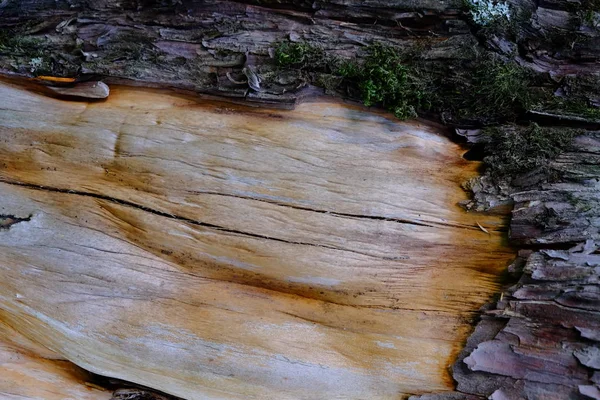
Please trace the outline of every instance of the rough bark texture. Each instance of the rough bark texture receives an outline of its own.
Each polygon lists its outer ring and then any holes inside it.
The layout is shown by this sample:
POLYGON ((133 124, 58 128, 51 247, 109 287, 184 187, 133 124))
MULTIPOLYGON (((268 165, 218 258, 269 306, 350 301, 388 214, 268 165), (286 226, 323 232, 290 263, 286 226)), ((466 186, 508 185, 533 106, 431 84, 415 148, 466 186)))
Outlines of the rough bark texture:
POLYGON ((457 35, 451 48, 436 56, 442 59, 459 57, 462 46, 473 47, 475 43, 464 21, 458 20, 459 10, 449 2, 432 1, 418 6, 412 0, 393 5, 387 2, 347 6, 343 3, 265 2, 178 2, 174 5, 144 4, 137 1, 121 2, 116 6, 114 1, 88 2, 31 1, 27 2, 5 2, 0 19, 1 25, 8 27, 13 23, 19 27, 30 17, 32 22, 21 35, 38 39, 47 51, 40 53, 6 51, 0 62, 4 72, 26 75, 45 74, 76 76, 102 76, 108 84, 115 82, 167 87, 267 104, 275 104, 289 107, 306 96, 318 93, 309 85, 314 78, 298 70, 280 70, 274 67, 269 53, 279 41, 309 42, 320 46, 329 54, 347 58, 356 54, 363 45, 377 41, 411 46, 433 33, 435 40, 457 35), (250 89, 247 74, 257 74, 262 82, 259 90, 250 89), (42 59, 42 68, 33 67, 30 60, 37 57, 42 59))
POLYGON ((453 368, 453 374, 459 393, 435 395, 424 399, 468 399, 467 394, 496 399, 579 399, 598 398, 598 342, 600 338, 600 315, 598 307, 599 265, 598 247, 600 220, 599 194, 600 168, 600 133, 589 132, 576 137, 569 149, 544 167, 513 178, 510 185, 505 185, 500 196, 491 176, 483 176, 475 186, 475 199, 467 206, 485 208, 497 206, 507 201, 514 202, 511 224, 510 236, 513 241, 530 249, 521 251, 509 271, 520 278, 516 284, 503 292, 501 300, 485 309, 483 316, 453 368))
MULTIPOLYGON (((517 116, 530 108, 545 114, 588 114, 598 105, 597 84, 598 31, 596 27, 597 7, 593 0, 577 5, 562 1, 544 2, 514 1, 512 20, 481 28, 470 23, 461 1, 374 1, 370 2, 234 1, 203 2, 199 1, 28 1, 7 1, 2 2, 0 23, 5 29, 0 38, 0 69, 9 74, 70 76, 80 80, 102 77, 106 83, 122 83, 166 87, 241 100, 289 107, 305 97, 321 93, 312 85, 323 85, 332 93, 361 97, 353 83, 339 78, 335 71, 340 61, 356 57, 359 62, 368 55, 367 46, 376 43, 392 46, 405 55, 404 59, 419 72, 420 84, 429 95, 424 104, 416 106, 418 112, 452 124, 476 124, 514 118, 513 111, 489 106, 481 113, 481 105, 467 97, 488 95, 485 103, 500 102, 487 84, 497 75, 480 61, 492 56, 502 60, 513 60, 535 75, 535 79, 525 83, 540 97, 533 103, 515 104, 517 116), (279 42, 306 44, 320 49, 318 59, 310 58, 308 65, 300 63, 277 67, 272 57, 279 42)), ((507 91, 502 96, 515 95, 507 91)))
MULTIPOLYGON (((457 83, 439 90, 451 94, 456 86, 472 86, 473 59, 489 54, 513 61, 535 75, 528 89, 544 98, 537 103, 520 103, 513 115, 502 114, 491 118, 445 101, 453 96, 444 95, 441 102, 417 112, 449 124, 470 127, 509 119, 598 129, 598 58, 600 54, 597 2, 512 1, 514 19, 508 26, 481 28, 471 23, 459 3, 447 1, 374 1, 364 2, 320 1, 200 2, 136 1, 116 2, 51 1, 5 1, 0 4, 0 24, 14 27, 25 40, 0 43, 0 66, 6 74, 71 76, 79 80, 103 78, 105 82, 170 88, 263 104, 289 107, 306 98, 322 92, 313 85, 339 79, 330 67, 293 66, 281 69, 273 63, 273 50, 280 41, 313 44, 332 57, 365 59, 365 46, 378 41, 412 53, 412 62, 433 81, 440 77, 457 83), (36 47, 41 42, 46 48, 40 52, 36 47), (31 37, 35 38, 35 46, 28 44, 31 37)), ((599 261, 596 241, 600 240, 599 167, 598 133, 590 132, 576 137, 570 149, 544 166, 509 180, 487 175, 470 185, 475 197, 466 207, 481 210, 514 205, 510 238, 525 249, 513 266, 519 282, 504 293, 500 302, 488 307, 453 369, 457 392, 425 396, 421 399, 524 398, 531 399, 598 398, 600 318, 597 302, 599 261)), ((355 87, 343 83, 327 86, 330 93, 358 97, 355 87)), ((19 220, 6 215, 0 226, 16 224, 19 220)), ((474 142, 479 136, 470 130, 463 133, 474 142)))

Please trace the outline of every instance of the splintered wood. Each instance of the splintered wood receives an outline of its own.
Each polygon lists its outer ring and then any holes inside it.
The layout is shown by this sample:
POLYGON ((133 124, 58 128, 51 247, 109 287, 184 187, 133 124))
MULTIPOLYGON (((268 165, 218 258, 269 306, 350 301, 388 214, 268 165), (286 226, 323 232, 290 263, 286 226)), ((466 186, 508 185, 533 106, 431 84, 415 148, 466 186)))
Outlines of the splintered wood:
MULTIPOLYGON (((500 277, 512 255, 504 240, 504 217, 466 213, 456 204, 467 197, 459 185, 476 174, 480 164, 461 159, 461 148, 425 124, 399 122, 386 115, 326 100, 301 105, 295 111, 274 111, 195 100, 161 91, 115 87, 106 102, 67 102, 42 96, 7 84, 0 84, 0 215, 11 224, 0 225, 0 319, 25 337, 89 371, 134 382, 188 399, 398 399, 403 395, 453 389, 453 383, 447 370, 464 344, 476 311, 498 291, 500 277)), ((0 379, 0 392, 11 391, 11 383, 0 379)))

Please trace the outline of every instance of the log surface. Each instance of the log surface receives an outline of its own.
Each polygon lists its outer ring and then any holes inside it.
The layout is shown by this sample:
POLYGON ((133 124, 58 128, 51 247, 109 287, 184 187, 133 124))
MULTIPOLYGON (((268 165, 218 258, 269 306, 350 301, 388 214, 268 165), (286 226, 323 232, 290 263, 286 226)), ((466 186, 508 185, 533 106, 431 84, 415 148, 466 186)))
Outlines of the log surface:
POLYGON ((145 385, 185 398, 346 398, 385 399, 454 388, 447 369, 462 347, 477 309, 499 289, 500 276, 513 254, 503 241, 504 217, 465 212, 457 203, 466 197, 459 184, 476 175, 480 163, 461 159, 462 149, 432 127, 418 122, 399 123, 386 116, 328 100, 304 104, 294 111, 276 111, 196 101, 166 92, 114 87, 107 102, 65 102, 2 83, 0 113, 0 210, 5 226, 0 230, 1 318, 29 338, 90 371, 145 385))
MULTIPOLYGON (((48 74, 80 80, 105 78, 107 82, 176 89, 286 107, 317 93, 312 84, 322 85, 335 72, 318 66, 295 66, 282 70, 274 67, 273 50, 280 41, 315 45, 333 57, 365 59, 367 45, 380 42, 412 53, 409 64, 456 87, 442 96, 443 106, 418 112, 449 124, 470 128, 505 121, 485 114, 467 118, 453 108, 451 98, 472 84, 478 71, 473 61, 484 55, 514 62, 537 76, 525 84, 536 99, 544 91, 550 102, 526 110, 527 104, 516 105, 518 120, 598 129, 598 59, 600 44, 598 1, 546 1, 510 0, 511 18, 508 24, 484 28, 473 23, 461 2, 447 1, 293 1, 169 1, 111 0, 95 1, 8 0, 0 3, 0 24, 19 35, 13 40, 0 29, 0 72, 28 76, 48 74)), ((533 258, 548 258, 549 268, 527 269, 519 285, 505 292, 504 297, 482 321, 459 358, 453 373, 462 392, 445 393, 440 397, 450 399, 470 398, 600 398, 589 350, 583 358, 578 349, 597 336, 595 324, 578 333, 574 327, 563 327, 560 319, 571 317, 559 311, 553 321, 545 312, 528 312, 537 309, 556 310, 555 304, 588 311, 584 317, 593 322, 599 317, 590 309, 596 284, 591 277, 594 273, 581 249, 592 248, 599 232, 597 135, 578 138, 572 151, 560 157, 546 172, 533 171, 512 189, 484 180, 482 193, 476 193, 476 204, 516 204, 510 237, 522 246, 547 247, 533 258), (521 287, 532 284, 531 293, 553 287, 544 299, 516 299, 521 287), (554 371, 557 384, 549 385, 546 370, 554 371), (501 350, 495 360, 490 349, 501 350), (551 252, 574 248, 565 254, 551 252), (588 382, 580 380, 587 370, 588 382)), ((74 182, 55 181, 70 188, 46 186, 44 190, 115 203, 167 218, 173 218, 197 226, 203 220, 193 213, 210 208, 211 229, 239 229, 238 218, 223 210, 247 194, 215 192, 198 194, 179 216, 171 204, 190 199, 177 181, 167 182, 177 189, 177 198, 171 202, 167 191, 153 193, 157 175, 172 177, 164 171, 137 169, 137 175, 125 177, 147 192, 131 201, 109 196, 121 195, 107 184, 110 194, 101 194, 94 162, 72 163, 91 177, 74 182), (229 203, 208 200, 209 195, 229 198, 229 203), (143 196, 151 200, 138 203, 143 196)), ((298 223, 283 240, 300 235, 303 241, 293 245, 312 245, 312 234, 320 232, 318 242, 337 250, 365 252, 365 243, 355 238, 342 244, 321 228, 335 220, 336 234, 350 229, 347 224, 337 225, 340 218, 400 213, 404 216, 375 220, 400 223, 415 222, 422 200, 414 210, 395 210, 391 201, 377 209, 357 210, 346 203, 347 191, 318 199, 321 209, 304 203, 309 197, 289 197, 290 186, 280 187, 286 201, 293 201, 295 219, 318 212, 330 222, 314 217, 300 229, 298 223), (333 215, 328 208, 341 206, 346 210, 333 215)), ((306 287, 281 278, 272 267, 266 274, 211 269, 210 276, 232 280, 236 283, 280 291, 284 280, 286 293, 312 298, 347 302, 346 294, 306 287)), ((18 167, 31 177, 11 184, 41 191, 27 166, 32 156, 27 153, 18 167)), ((245 200, 276 208, 290 205, 253 188, 252 194, 262 196, 245 200)), ((32 215, 6 215, 0 218, 0 229, 31 223, 32 215)), ((389 297, 357 294, 356 304, 380 304, 389 297)), ((433 207, 427 207, 426 224, 445 224, 433 207)), ((389 243, 372 247, 366 256, 387 257, 389 243)), ((272 218, 260 218, 260 228, 282 232, 272 218)), ((141 233, 129 235, 128 240, 143 238, 140 248, 153 243, 141 233)), ((110 145, 103 142, 98 160, 107 160, 110 145)), ((196 265, 196 261, 177 257, 174 264, 196 265)), ((164 261, 170 250, 151 250, 164 261)), ((396 280, 387 280, 381 287, 401 287, 396 280)), ((235 185, 235 191, 246 191, 249 181, 235 185)), ((116 173, 120 175, 126 167, 121 159, 116 173)), ((53 158, 57 149, 43 149, 53 158)), ((363 187, 375 196, 377 187, 363 187)), ((271 208, 262 210, 261 216, 270 215, 271 208)), ((380 152, 358 153, 377 157, 380 152)), ((367 229, 371 239, 379 234, 367 229)), ((350 91, 337 94, 357 96, 350 91)), ((61 87, 55 93, 73 88, 61 87)))
MULTIPOLYGON (((442 400, 469 399, 472 394, 478 398, 507 399, 518 398, 559 400, 568 399, 579 400, 600 398, 599 360, 600 324, 599 290, 600 192, 600 131, 586 131, 577 136, 565 152, 539 169, 516 176, 503 194, 514 203, 509 235, 513 241, 529 248, 519 251, 519 256, 508 270, 519 278, 515 284, 504 290, 500 300, 487 306, 486 311, 453 367, 453 376, 457 383, 457 392, 422 397, 423 400, 442 400)), ((480 206, 499 203, 504 200, 490 190, 488 177, 483 177, 477 187, 474 202, 480 206)))
POLYGON ((111 392, 91 383, 92 378, 88 372, 74 365, 59 355, 29 340, 4 323, 0 321, 0 333, 2 337, 0 344, 0 397, 4 399, 33 399, 56 400, 74 399, 87 400, 111 400, 111 392))

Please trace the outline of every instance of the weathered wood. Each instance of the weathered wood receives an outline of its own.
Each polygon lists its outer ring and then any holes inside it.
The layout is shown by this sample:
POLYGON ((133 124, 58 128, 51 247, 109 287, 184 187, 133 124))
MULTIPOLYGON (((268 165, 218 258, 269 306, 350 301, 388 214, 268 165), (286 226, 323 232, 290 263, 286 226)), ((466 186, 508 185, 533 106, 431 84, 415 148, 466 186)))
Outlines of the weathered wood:
MULTIPOLYGON (((108 0, 99 2, 34 0, 21 2, 7 1, 0 10, 0 26, 4 28, 5 43, 0 42, 0 73, 27 76, 46 74, 74 77, 80 80, 102 78, 107 82, 156 87, 170 87, 198 94, 222 96, 234 100, 289 107, 308 97, 321 94, 315 85, 341 95, 353 94, 344 87, 329 87, 335 67, 297 66, 277 67, 273 61, 274 49, 281 42, 303 43, 320 48, 325 59, 365 59, 365 47, 376 42, 410 52, 409 61, 427 76, 422 84, 435 81, 449 97, 466 90, 464 96, 481 96, 479 91, 469 92, 476 60, 491 54, 510 60, 537 75, 536 81, 528 83, 555 100, 575 100, 582 107, 597 107, 598 63, 600 31, 593 26, 598 14, 590 0, 581 2, 557 1, 537 3, 526 0, 511 0, 511 20, 482 29, 470 20, 463 1, 435 1, 318 1, 310 2, 292 1, 126 1, 108 0)), ((486 115, 463 115, 450 100, 433 98, 433 110, 419 109, 419 113, 451 124, 470 125, 498 120, 486 115)), ((551 101, 531 106, 533 112, 573 114, 572 110, 555 110, 551 101)), ((458 97, 455 102, 471 101, 458 97)))
POLYGON ((273 111, 214 103, 198 103, 188 98, 152 90, 112 88, 109 100, 101 103, 64 102, 3 84, 0 93, 6 101, 0 107, 0 148, 1 212, 15 221, 1 232, 2 309, 11 311, 4 317, 18 330, 92 372, 135 382, 186 398, 298 398, 310 393, 313 397, 386 399, 406 394, 453 389, 447 370, 469 331, 472 315, 499 287, 500 276, 513 252, 503 242, 504 217, 464 212, 457 204, 465 195, 458 184, 474 176, 481 163, 461 159, 462 149, 425 123, 396 123, 387 116, 329 101, 306 103, 294 111, 273 111))
MULTIPOLYGON (((327 71, 308 68, 276 69, 272 60, 274 44, 283 39, 322 47, 328 55, 363 58, 365 45, 378 42, 406 49, 419 48, 415 63, 433 77, 458 81, 458 90, 469 86, 476 55, 491 52, 537 73, 534 93, 543 92, 553 99, 532 110, 518 110, 517 115, 547 123, 598 129, 598 123, 585 114, 598 115, 598 56, 600 47, 597 4, 590 2, 551 1, 547 2, 511 1, 512 19, 509 26, 481 29, 470 22, 458 3, 401 1, 347 2, 320 1, 308 3, 293 1, 262 2, 134 1, 70 2, 33 0, 21 2, 7 1, 0 4, 0 25, 17 27, 24 38, 42 42, 45 50, 32 52, 0 44, 0 69, 6 73, 24 76, 39 75, 46 68, 55 75, 72 76, 80 80, 104 78, 112 82, 177 89, 287 107, 319 92, 311 86, 327 76, 327 71), (554 109, 553 102, 559 100, 578 106, 554 109)), ((583 328, 580 338, 571 327, 550 328, 542 333, 530 327, 547 324, 546 311, 557 311, 556 303, 586 309, 588 320, 596 317, 589 309, 596 282, 587 265, 579 265, 580 260, 567 263, 566 267, 537 270, 530 275, 547 277, 553 284, 531 289, 535 293, 572 292, 565 276, 587 286, 584 294, 561 295, 540 305, 523 307, 531 312, 514 321, 509 334, 501 333, 507 315, 484 317, 459 360, 468 358, 470 363, 457 362, 454 373, 461 391, 494 398, 564 398, 595 397, 598 388, 581 378, 593 363, 593 352, 575 347, 599 336, 594 326, 583 328), (544 339, 532 350, 514 349, 512 328, 521 335, 544 339), (485 349, 500 349, 510 368, 491 363, 485 349), (559 372, 561 385, 549 384, 546 365, 559 372), (547 364, 537 362, 541 351, 547 364), (568 343, 566 350, 555 344, 568 343)), ((472 209, 496 208, 502 212, 516 202, 510 236, 520 245, 548 245, 564 248, 591 238, 598 239, 597 136, 589 135, 577 139, 576 149, 548 165, 550 171, 533 171, 505 185, 487 177, 469 186, 475 193, 472 209)), ((238 194, 227 193, 229 203, 209 199, 214 193, 193 194, 204 197, 190 205, 188 196, 169 197, 169 191, 152 193, 148 202, 136 203, 171 171, 177 169, 165 162, 162 169, 144 170, 148 163, 134 162, 136 174, 127 174, 130 163, 109 164, 115 177, 102 179, 112 194, 97 198, 99 202, 132 197, 134 201, 119 206, 143 205, 142 212, 155 211, 164 218, 180 218, 193 226, 200 221, 198 209, 209 210, 209 228, 230 229, 248 221, 232 217, 226 210, 241 203, 238 194), (115 179, 124 179, 123 185, 138 184, 144 195, 114 190, 115 179), (186 203, 182 215, 171 214, 176 203, 186 203)), ((443 227, 446 221, 429 206, 423 221, 416 211, 427 202, 420 198, 414 210, 400 210, 387 204, 366 213, 345 203, 349 192, 335 193, 316 209, 303 203, 307 198, 292 199, 296 223, 284 240, 301 235, 304 244, 324 243, 338 251, 341 243, 321 229, 333 222, 336 234, 363 231, 359 225, 337 227, 338 217, 389 218, 432 225, 443 227), (329 219, 309 218, 307 225, 298 222, 318 210, 329 219), (327 214, 332 206, 340 216, 327 214), (318 241, 308 242, 319 231, 318 241)), ((66 173, 43 175, 84 197, 104 193, 97 180, 98 162, 77 160, 59 167, 82 169, 82 174, 71 183, 66 173)), ((41 168, 55 168, 56 148, 43 148, 48 158, 28 154, 12 166, 31 189, 44 184, 28 163, 41 168)), ((451 107, 442 106, 427 115, 448 123, 471 127, 498 120, 481 115, 466 120, 451 107)), ((385 258, 396 249, 391 241, 373 247, 379 228, 371 228, 368 240, 352 242, 346 250, 363 252, 368 242, 369 252, 360 256, 385 258)), ((269 198, 254 232, 284 230, 270 216, 282 203, 269 198)), ((251 285, 262 285, 265 275, 211 271, 212 275, 251 285)), ((7 215, 0 219, 0 228, 15 227, 28 223, 28 215, 7 215)), ((309 297, 343 300, 346 294, 312 290, 309 297)), ((382 299, 372 295, 357 295, 356 306, 365 300, 377 305, 382 299)), ((296 283, 285 287, 290 293, 306 295, 306 289, 296 283)), ((379 179, 376 183, 396 196, 403 195, 379 179)), ((438 398, 469 398, 465 393, 445 393, 438 398)), ((379 153, 358 151, 357 158, 377 157, 379 153)), ((177 179, 187 182, 190 175, 175 176, 174 187, 181 192, 177 179)), ((379 193, 378 187, 361 186, 358 190, 379 193)), ((479 230, 480 217, 465 224, 479 230)), ((138 246, 154 243, 145 235, 138 246)), ((94 142, 101 149, 111 148, 106 142, 94 142)), ((402 189, 423 184, 416 179, 402 189)), ((422 239, 405 241, 419 247, 422 239)), ((576 258, 576 251, 560 257, 576 258)), ((257 191, 263 202, 268 193, 257 191)), ((195 265, 197 260, 187 260, 185 266, 195 265)), ((244 205, 242 215, 253 208, 244 205)), ((155 143, 167 144, 153 136, 155 143)), ((100 151, 99 161, 108 153, 100 151)), ((502 301, 497 309, 506 310, 502 301)), ((315 264, 319 272, 326 267, 315 264)), ((572 317, 561 312, 559 318, 572 317)))
POLYGON ((590 131, 576 137, 568 151, 538 170, 513 177, 500 193, 490 176, 483 177, 478 184, 472 186, 477 190, 473 207, 487 208, 503 202, 508 199, 514 202, 510 236, 517 243, 549 248, 536 251, 522 251, 511 269, 514 274, 522 275, 516 284, 504 292, 500 301, 490 306, 453 367, 453 376, 457 383, 458 396, 472 394, 495 399, 513 398, 544 399, 584 399, 595 398, 598 387, 598 342, 600 338, 599 275, 598 234, 600 211, 598 206, 600 170, 598 132, 590 131))
MULTIPOLYGON (((88 372, 77 367, 57 354, 43 347, 28 340, 3 322, 0 322, 0 333, 2 337, 0 344, 0 397, 7 399, 36 399, 59 400, 70 399, 93 400, 108 400, 112 397, 111 392, 91 383, 91 377, 88 372)), ((0 314, 4 322, 4 309, 0 314)))

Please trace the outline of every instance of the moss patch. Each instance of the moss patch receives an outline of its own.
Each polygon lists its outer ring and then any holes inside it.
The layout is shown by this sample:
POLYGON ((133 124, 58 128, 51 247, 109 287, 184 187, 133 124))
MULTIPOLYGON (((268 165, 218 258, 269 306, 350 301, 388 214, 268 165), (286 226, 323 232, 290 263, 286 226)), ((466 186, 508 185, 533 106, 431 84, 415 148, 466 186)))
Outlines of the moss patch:
POLYGON ((505 61, 495 57, 484 55, 461 67, 451 65, 434 72, 430 89, 432 110, 441 115, 446 115, 447 122, 464 121, 478 121, 478 123, 489 124, 513 120, 528 109, 533 100, 531 92, 532 76, 524 69, 513 62, 505 61))
POLYGON ((590 120, 600 120, 600 108, 590 107, 586 100, 562 99, 554 99, 549 103, 545 104, 541 107, 537 107, 538 109, 552 113, 563 115, 570 115, 584 118, 590 120))
POLYGON ((8 54, 18 56, 27 56, 33 58, 43 56, 42 47, 42 41, 39 39, 21 35, 19 32, 9 29, 0 29, 0 54, 8 54))
POLYGON ((486 152, 491 155, 483 159, 489 168, 491 174, 493 178, 509 177, 539 168, 547 165, 549 161, 555 158, 569 147, 577 133, 575 129, 541 127, 533 122, 527 127, 521 127, 514 125, 507 125, 500 127, 493 127, 483 130, 486 143, 486 152))
POLYGON ((548 94, 545 99, 534 106, 535 110, 564 115, 576 116, 591 120, 600 120, 600 94, 598 88, 600 88, 600 76, 594 75, 581 75, 577 76, 568 76, 563 79, 557 91, 559 95, 548 94))
POLYGON ((322 48, 303 42, 294 43, 290 42, 282 42, 277 45, 275 49, 275 61, 278 66, 286 68, 293 67, 301 69, 309 68, 312 70, 325 70, 334 65, 338 62, 334 57, 327 56, 325 52, 322 48))
POLYGON ((474 55, 475 59, 460 65, 456 62, 443 64, 437 63, 432 64, 420 58, 420 51, 402 50, 376 43, 365 48, 366 56, 348 60, 340 60, 327 54, 323 49, 304 43, 284 43, 278 44, 275 51, 275 63, 282 68, 294 68, 317 73, 313 83, 323 87, 329 92, 342 92, 350 97, 359 99, 367 106, 380 106, 392 112, 399 118, 403 119, 415 117, 420 113, 432 112, 446 116, 446 122, 470 120, 486 123, 493 123, 513 120, 527 109, 533 101, 530 92, 532 76, 524 69, 513 62, 507 62, 490 55, 474 55))
POLYGON ((472 107, 479 113, 503 115, 507 115, 517 111, 527 109, 531 103, 530 85, 531 77, 527 71, 513 62, 506 62, 490 58, 482 61, 476 68, 473 83, 473 93, 477 99, 472 107))
POLYGON ((356 88, 365 106, 380 105, 394 113, 396 117, 403 119, 415 117, 419 109, 426 108, 427 95, 424 83, 417 70, 403 60, 402 56, 393 48, 380 45, 374 45, 368 48, 368 55, 361 65, 354 62, 345 62, 338 68, 337 73, 348 83, 356 88))

